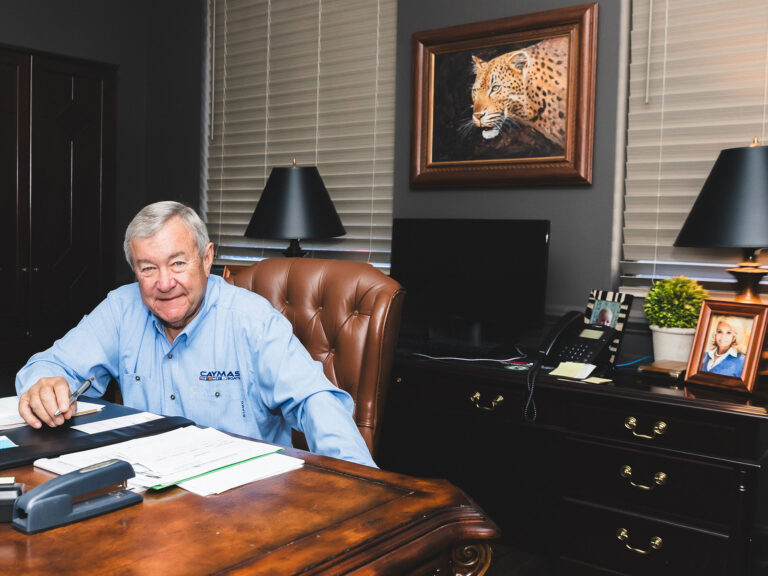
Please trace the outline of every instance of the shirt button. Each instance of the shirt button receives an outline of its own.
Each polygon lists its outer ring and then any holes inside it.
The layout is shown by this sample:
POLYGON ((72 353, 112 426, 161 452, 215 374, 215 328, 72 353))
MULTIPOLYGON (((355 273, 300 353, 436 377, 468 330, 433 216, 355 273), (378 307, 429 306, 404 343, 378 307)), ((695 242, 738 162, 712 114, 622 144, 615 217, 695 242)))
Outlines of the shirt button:
POLYGON ((169 358, 167 359, 171 359, 173 358, 173 354, 172 353, 168 353, 167 357, 169 358))
POLYGON ((138 381, 142 380, 141 379, 141 377, 137 375, 136 377, 135 375, 135 380, 138 381))
POLYGON ((175 394, 171 394, 170 397, 171 400, 175 400, 176 397, 175 394))
POLYGON ((218 391, 215 392, 215 397, 218 397, 216 398, 220 397, 220 392, 218 391))

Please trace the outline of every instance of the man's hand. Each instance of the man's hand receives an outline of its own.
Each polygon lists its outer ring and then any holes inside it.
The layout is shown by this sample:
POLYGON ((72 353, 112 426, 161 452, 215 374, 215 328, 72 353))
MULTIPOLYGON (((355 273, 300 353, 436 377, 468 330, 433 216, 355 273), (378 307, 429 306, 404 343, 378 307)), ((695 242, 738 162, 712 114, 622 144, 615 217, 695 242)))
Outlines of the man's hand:
POLYGON ((25 422, 34 428, 40 428, 43 421, 51 427, 55 427, 63 424, 73 416, 76 410, 76 402, 70 406, 69 399, 71 393, 68 382, 63 377, 49 377, 40 379, 30 388, 20 396, 18 410, 25 422), (53 415, 58 409, 62 413, 58 416, 53 415))

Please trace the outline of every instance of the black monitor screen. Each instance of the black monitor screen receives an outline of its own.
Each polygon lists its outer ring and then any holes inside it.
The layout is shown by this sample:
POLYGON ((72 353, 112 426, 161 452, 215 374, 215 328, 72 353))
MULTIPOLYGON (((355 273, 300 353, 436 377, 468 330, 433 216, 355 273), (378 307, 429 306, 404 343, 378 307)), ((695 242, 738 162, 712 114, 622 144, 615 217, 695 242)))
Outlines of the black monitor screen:
POLYGON ((420 219, 400 218, 393 221, 391 276, 401 283, 406 291, 400 339, 401 347, 438 349, 443 345, 447 348, 480 348, 491 349, 516 343, 517 338, 529 329, 540 327, 544 318, 550 222, 545 220, 520 220, 420 219))

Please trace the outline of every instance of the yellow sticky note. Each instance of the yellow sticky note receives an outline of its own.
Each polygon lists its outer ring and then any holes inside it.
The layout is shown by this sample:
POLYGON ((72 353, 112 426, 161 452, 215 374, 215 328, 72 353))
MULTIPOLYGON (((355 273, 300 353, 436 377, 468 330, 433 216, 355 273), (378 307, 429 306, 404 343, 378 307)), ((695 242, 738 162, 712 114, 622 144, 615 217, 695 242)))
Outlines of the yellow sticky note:
POLYGON ((576 379, 583 379, 589 376, 595 368, 595 366, 591 364, 578 363, 574 362, 562 362, 553 370, 549 374, 552 376, 557 376, 576 379))

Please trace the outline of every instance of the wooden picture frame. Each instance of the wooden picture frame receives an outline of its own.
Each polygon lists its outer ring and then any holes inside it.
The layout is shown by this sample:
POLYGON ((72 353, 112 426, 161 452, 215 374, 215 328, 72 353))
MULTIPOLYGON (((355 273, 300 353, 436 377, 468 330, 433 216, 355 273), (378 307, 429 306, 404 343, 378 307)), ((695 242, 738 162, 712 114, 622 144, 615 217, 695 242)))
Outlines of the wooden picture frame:
POLYGON ((499 186, 591 184, 592 176, 597 26, 598 4, 593 3, 525 15, 414 33, 412 41, 412 114, 411 185, 415 187, 446 186, 499 186))
POLYGON ((752 392, 757 373, 768 319, 768 309, 765 305, 713 300, 705 300, 702 305, 693 345, 686 372, 686 382, 746 392, 752 392))

